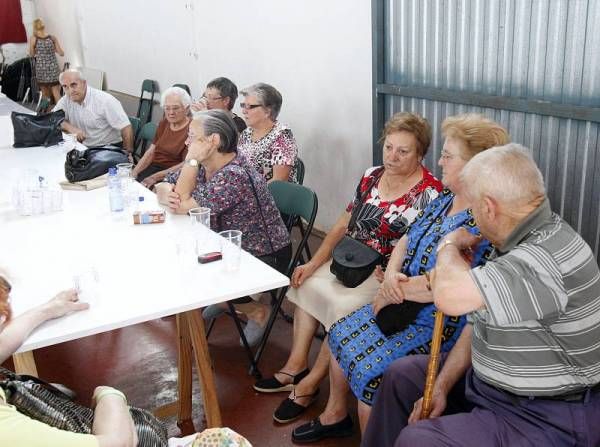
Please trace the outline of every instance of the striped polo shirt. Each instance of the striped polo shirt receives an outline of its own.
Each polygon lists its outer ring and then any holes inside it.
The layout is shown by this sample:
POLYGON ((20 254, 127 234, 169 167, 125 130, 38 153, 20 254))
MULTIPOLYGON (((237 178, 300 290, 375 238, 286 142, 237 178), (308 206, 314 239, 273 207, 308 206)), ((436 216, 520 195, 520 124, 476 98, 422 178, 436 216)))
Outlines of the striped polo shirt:
POLYGON ((491 385, 522 396, 554 396, 578 391, 600 383, 600 272, 590 247, 568 224, 552 211, 547 199, 516 228, 498 251, 498 257, 470 271, 483 297, 486 308, 472 313, 469 318, 473 325, 472 354, 472 365, 477 376, 491 385))
POLYGON ((66 121, 85 132, 86 138, 82 143, 89 147, 100 147, 122 142, 121 130, 131 124, 119 101, 109 93, 93 88, 88 85, 85 97, 81 104, 71 100, 68 95, 64 95, 58 102, 54 110, 64 110, 66 121))

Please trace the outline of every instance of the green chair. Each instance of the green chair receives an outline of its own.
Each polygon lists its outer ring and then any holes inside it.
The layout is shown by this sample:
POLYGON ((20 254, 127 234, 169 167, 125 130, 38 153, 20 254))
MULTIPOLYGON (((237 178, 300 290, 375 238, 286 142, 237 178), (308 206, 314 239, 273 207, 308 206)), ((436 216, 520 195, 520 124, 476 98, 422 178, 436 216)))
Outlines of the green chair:
MULTIPOLYGON (((303 251, 308 244, 308 239, 311 234, 318 208, 318 199, 316 193, 310 189, 301 185, 282 181, 272 181, 268 185, 270 191, 280 212, 292 216, 297 216, 299 220, 303 219, 306 223, 305 230, 299 243, 295 250, 287 269, 286 275, 290 278, 300 259, 303 251)), ((260 372, 258 368, 258 364, 263 353, 277 316, 279 314, 281 307, 289 286, 286 286, 277 290, 275 301, 272 304, 272 310, 263 336, 257 347, 250 369, 250 373, 260 378, 260 372)))
POLYGON ((40 96, 37 107, 36 108, 36 112, 39 116, 40 115, 47 113, 51 108, 51 102, 49 98, 40 96))
POLYGON ((136 117, 132 116, 128 116, 130 123, 132 127, 133 141, 133 155, 134 161, 138 162, 136 158, 137 154, 139 143, 139 135, 141 128, 141 121, 136 117))
POLYGON ((154 97, 157 90, 156 82, 152 80, 147 79, 142 82, 140 97, 139 100, 138 110, 136 116, 140 121, 142 126, 143 125, 151 121, 154 102, 154 97))
MULTIPOLYGON (((305 233, 304 227, 300 218, 296 216, 287 216, 286 221, 286 225, 291 234, 293 227, 297 227, 300 231, 301 237, 304 237, 305 233)), ((303 185, 305 174, 305 165, 303 161, 297 156, 295 166, 297 183, 300 185, 303 185)), ((312 258, 312 255, 308 244, 307 243, 304 249, 306 256, 306 261, 302 255, 301 258, 302 263, 304 263, 312 258)))
MULTIPOLYGON (((316 217, 318 206, 318 200, 316 194, 308 188, 294 183, 279 181, 272 181, 268 187, 280 212, 303 218, 307 225, 305 234, 300 241, 285 272, 286 276, 290 277, 299 261, 302 251, 307 244, 316 217)), ((282 303, 288 289, 288 286, 271 292, 272 298, 272 310, 266 328, 254 354, 248 344, 243 331, 242 322, 239 318, 232 303, 228 302, 229 310, 228 314, 233 319, 249 359, 250 365, 249 373, 259 378, 261 375, 258 369, 258 363, 262 354, 278 313, 280 313, 282 303)), ((214 318, 209 325, 206 337, 208 338, 214 326, 215 320, 214 318)))
POLYGON ((139 132, 140 150, 138 151, 136 150, 134 154, 134 159, 137 161, 142 158, 148 147, 154 139, 157 129, 156 124, 151 122, 144 124, 139 132))
POLYGON ((191 91, 188 85, 186 84, 177 83, 172 85, 174 86, 172 87, 178 87, 183 89, 184 90, 191 96, 191 91))

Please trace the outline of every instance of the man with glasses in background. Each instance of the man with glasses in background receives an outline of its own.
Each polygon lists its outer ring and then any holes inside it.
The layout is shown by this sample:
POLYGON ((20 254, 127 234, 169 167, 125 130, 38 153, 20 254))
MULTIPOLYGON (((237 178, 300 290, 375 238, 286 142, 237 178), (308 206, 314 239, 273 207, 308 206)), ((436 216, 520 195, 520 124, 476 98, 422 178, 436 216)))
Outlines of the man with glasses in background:
POLYGON ((236 100, 238 96, 238 90, 235 84, 227 78, 223 77, 219 77, 210 81, 206 86, 206 88, 200 100, 191 105, 194 112, 207 110, 218 109, 228 112, 235 123, 238 132, 242 132, 247 127, 245 121, 239 116, 232 112, 236 100))

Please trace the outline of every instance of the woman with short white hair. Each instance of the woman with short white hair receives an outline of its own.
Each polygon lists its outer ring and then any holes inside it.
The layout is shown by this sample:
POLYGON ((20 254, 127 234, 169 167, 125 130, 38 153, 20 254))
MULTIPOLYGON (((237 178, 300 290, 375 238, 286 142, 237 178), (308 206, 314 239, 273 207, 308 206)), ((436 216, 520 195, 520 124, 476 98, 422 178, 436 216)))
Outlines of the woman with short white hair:
POLYGON ((189 111, 191 103, 191 97, 186 91, 179 87, 170 87, 164 91, 161 97, 161 106, 165 112, 164 117, 160 122, 153 142, 133 170, 133 176, 146 187, 151 188, 157 183, 162 181, 167 175, 180 169, 187 153, 186 141, 190 122, 189 111))

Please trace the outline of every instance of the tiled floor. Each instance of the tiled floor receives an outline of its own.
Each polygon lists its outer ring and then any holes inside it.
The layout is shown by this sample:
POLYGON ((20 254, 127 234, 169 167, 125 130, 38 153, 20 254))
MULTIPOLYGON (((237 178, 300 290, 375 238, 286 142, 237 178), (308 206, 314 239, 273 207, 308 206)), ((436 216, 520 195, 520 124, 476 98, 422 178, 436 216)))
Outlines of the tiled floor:
MULTIPOLYGON (((174 400, 176 393, 176 370, 175 323, 172 317, 142 324, 38 350, 35 354, 39 375, 46 380, 65 384, 76 392, 81 403, 89 405, 89 398, 95 386, 103 384, 115 386, 126 393, 132 405, 151 409, 174 400)), ((217 389, 224 424, 247 437, 254 446, 274 447, 292 446, 291 431, 293 427, 316 417, 325 406, 329 387, 326 383, 322 386, 319 398, 300 420, 288 425, 279 425, 272 420, 272 411, 287 394, 283 393, 267 395, 257 393, 251 388, 255 379, 247 374, 248 364, 244 351, 239 345, 234 323, 227 317, 222 317, 218 321, 209 340, 210 351, 214 366, 217 384, 217 389)), ((291 346, 292 326, 279 317, 260 365, 263 374, 269 375, 283 365, 291 346)), ((194 423, 197 430, 203 429, 202 410, 197 382, 194 378, 194 423)), ((357 428, 355 435, 350 438, 328 440, 312 445, 321 446, 359 446, 360 438, 357 428)), ((178 430, 174 418, 167 421, 170 435, 178 435, 178 430)), ((315 357, 321 342, 315 339, 311 355, 315 357)), ((356 405, 352 405, 351 413, 356 422, 356 405)), ((8 361, 6 365, 12 369, 12 363, 8 361)))

